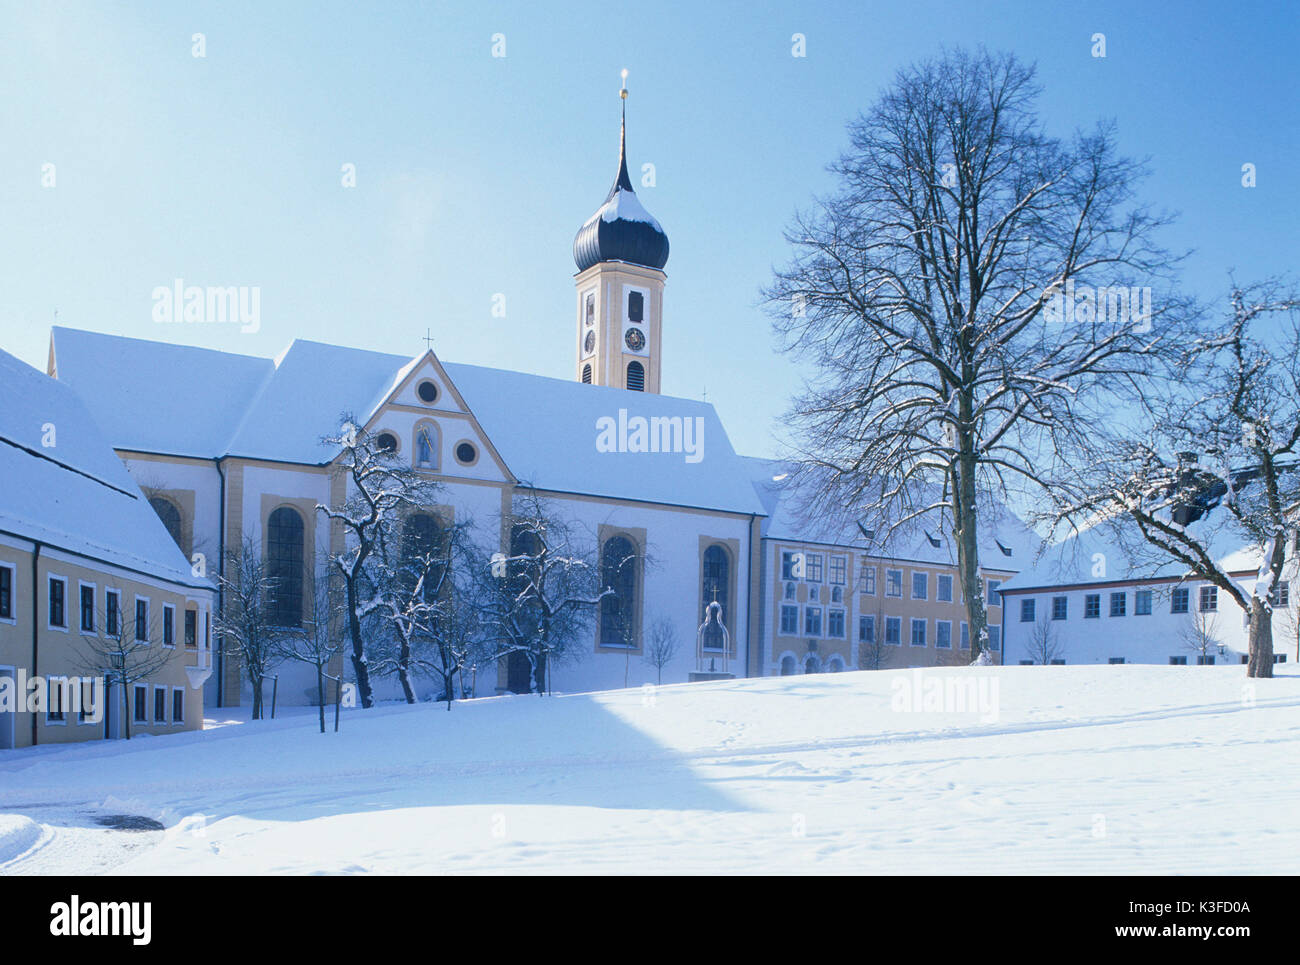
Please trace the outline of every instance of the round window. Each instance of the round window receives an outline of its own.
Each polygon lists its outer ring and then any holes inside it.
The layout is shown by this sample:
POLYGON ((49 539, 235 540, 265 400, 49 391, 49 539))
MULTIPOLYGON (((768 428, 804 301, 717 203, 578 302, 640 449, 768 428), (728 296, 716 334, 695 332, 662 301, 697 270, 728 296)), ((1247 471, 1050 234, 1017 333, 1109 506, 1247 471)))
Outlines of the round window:
POLYGON ((588 331, 584 341, 584 348, 585 352, 590 353, 595 349, 596 337, 594 331, 588 331))
POLYGON ((471 443, 465 442, 460 442, 455 449, 455 454, 458 461, 463 464, 471 464, 477 459, 477 450, 471 443))
POLYGON ((439 391, 435 383, 428 380, 419 383, 417 387, 417 395, 421 401, 427 404, 432 404, 438 399, 439 391))
POLYGON ((380 450, 387 452, 394 452, 397 450, 398 442, 396 437, 393 433, 385 431, 380 433, 377 437, 377 444, 380 450))

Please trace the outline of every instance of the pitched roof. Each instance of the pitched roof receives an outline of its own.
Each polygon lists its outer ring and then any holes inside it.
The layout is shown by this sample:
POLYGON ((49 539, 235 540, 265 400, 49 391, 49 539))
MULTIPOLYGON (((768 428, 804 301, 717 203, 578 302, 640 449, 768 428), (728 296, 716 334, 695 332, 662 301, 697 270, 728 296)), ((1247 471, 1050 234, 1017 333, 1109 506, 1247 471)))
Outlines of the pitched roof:
MULTIPOLYGON (((889 558, 939 565, 956 566, 957 553, 950 531, 937 520, 920 519, 900 526, 886 539, 887 526, 882 521, 862 520, 862 526, 878 535, 869 544, 852 513, 838 514, 807 510, 801 480, 793 464, 780 460, 744 457, 753 483, 768 514, 762 525, 763 538, 840 546, 889 558)), ((1032 565, 1042 539, 1005 506, 990 507, 980 522, 979 550, 983 568, 1014 572, 1032 565)))
MULTIPOLYGON (((423 354, 415 358, 298 339, 275 361, 56 327, 52 337, 57 375, 88 399, 103 400, 107 434, 117 448, 213 458, 228 456, 320 465, 329 462, 337 453, 319 440, 338 429, 339 414, 348 410, 362 420, 374 413, 423 354), (159 369, 166 369, 170 389, 140 387, 159 369), (183 390, 186 385, 202 387, 202 397, 215 396, 210 407, 195 399, 183 390)), ((736 455, 713 406, 706 403, 478 366, 442 362, 442 367, 515 477, 541 489, 748 514, 764 512, 743 462, 736 455), (597 419, 618 419, 620 410, 636 415, 703 420, 703 459, 688 463, 683 453, 598 452, 597 419)))
POLYGON ((210 589, 209 582, 194 578, 189 564, 126 470, 76 392, 0 350, 0 513, 0 530, 176 583, 210 589))

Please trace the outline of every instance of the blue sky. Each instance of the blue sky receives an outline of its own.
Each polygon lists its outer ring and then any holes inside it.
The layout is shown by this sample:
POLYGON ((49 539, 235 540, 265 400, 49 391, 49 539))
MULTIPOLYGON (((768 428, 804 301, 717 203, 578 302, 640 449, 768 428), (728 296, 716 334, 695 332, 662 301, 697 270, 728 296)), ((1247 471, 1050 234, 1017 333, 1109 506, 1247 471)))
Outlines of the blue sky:
POLYGON ((297 336, 414 355, 431 329, 437 353, 450 360, 572 377, 572 235, 604 198, 617 168, 619 69, 628 68, 630 161, 656 165, 657 185, 637 192, 671 237, 664 331, 664 393, 713 401, 740 452, 772 455, 798 371, 775 347, 757 293, 788 253, 781 234, 792 213, 832 185, 824 169, 845 144, 844 123, 871 102, 900 66, 956 43, 1011 50, 1039 66, 1042 116, 1056 134, 1113 117, 1124 152, 1151 158, 1146 199, 1182 215, 1164 237, 1170 248, 1194 248, 1183 283, 1204 298, 1221 295, 1231 268, 1244 280, 1294 270, 1300 243, 1299 7, 1294 3, 908 3, 264 4, 2 4, 0 22, 0 347, 44 368, 50 324, 59 324, 271 356, 297 336), (261 329, 253 335, 231 325, 159 325, 152 320, 152 290, 179 277, 189 284, 261 287, 261 329), (1093 33, 1106 33, 1106 59, 1090 56, 1093 33), (1257 187, 1241 187, 1241 165, 1256 164, 1257 187), (343 164, 356 164, 357 187, 340 185, 343 164), (790 56, 795 32, 806 35, 806 58, 790 56), (191 56, 193 33, 205 34, 206 57, 191 56), (506 35, 506 57, 491 56, 495 33, 506 35), (504 319, 490 311, 496 293, 506 295, 504 319), (41 186, 46 163, 55 164, 55 187, 41 186))

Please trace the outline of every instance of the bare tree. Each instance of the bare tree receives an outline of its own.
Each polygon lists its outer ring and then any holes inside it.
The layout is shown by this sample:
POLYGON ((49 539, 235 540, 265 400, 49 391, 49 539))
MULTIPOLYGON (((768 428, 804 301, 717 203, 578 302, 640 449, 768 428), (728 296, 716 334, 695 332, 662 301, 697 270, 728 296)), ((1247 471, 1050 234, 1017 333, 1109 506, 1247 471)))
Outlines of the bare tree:
POLYGON ((298 631, 281 633, 275 640, 277 656, 281 659, 313 666, 315 673, 320 732, 326 733, 325 710, 327 700, 326 669, 335 656, 343 652, 344 647, 340 630, 343 614, 343 604, 340 580, 323 566, 312 568, 310 582, 313 598, 311 616, 298 631))
POLYGON ((252 720, 262 719, 264 711, 264 680, 280 657, 281 647, 278 637, 289 628, 278 627, 272 608, 272 601, 279 582, 268 571, 258 545, 246 535, 238 548, 227 554, 226 565, 217 579, 222 591, 222 607, 214 617, 213 626, 225 655, 238 660, 251 686, 253 697, 252 720))
POLYGON ((1190 609, 1188 622, 1180 629, 1180 636, 1186 648, 1203 660, 1218 653, 1221 643, 1218 631, 1219 623, 1217 612, 1204 610, 1198 607, 1190 609))
POLYGON ((344 550, 330 556, 330 563, 342 581, 345 598, 345 620, 351 647, 351 660, 361 703, 364 708, 373 707, 374 701, 363 630, 367 617, 382 605, 382 600, 371 592, 376 581, 371 563, 386 541, 397 539, 396 527, 404 511, 431 503, 432 482, 399 460, 395 451, 385 448, 377 438, 358 425, 350 414, 342 414, 340 432, 322 439, 323 443, 340 449, 334 465, 346 478, 346 494, 342 507, 318 505, 317 510, 343 530, 344 550))
POLYGON ((783 349, 812 366, 813 376, 791 413, 802 474, 811 482, 808 512, 870 518, 888 534, 924 518, 953 534, 975 658, 988 646, 986 601, 980 584, 979 524, 992 522, 992 503, 1013 489, 1032 492, 1052 485, 1050 453, 1068 444, 1073 427, 1156 369, 1155 361, 1175 342, 1184 305, 1169 295, 1142 296, 1167 278, 1175 260, 1151 239, 1165 221, 1132 201, 1143 167, 1116 154, 1114 132, 1106 125, 1065 142, 1044 135, 1036 116, 1034 71, 1014 56, 957 51, 901 71, 877 104, 850 125, 851 148, 832 167, 841 187, 786 232, 795 256, 765 293, 783 349))
POLYGON ((651 622, 647 632, 647 640, 643 661, 655 669, 657 674, 657 683, 662 685, 662 673, 664 668, 669 665, 680 650, 680 642, 676 629, 671 620, 665 617, 660 617, 651 622))
POLYGON ((1030 629, 1029 636, 1025 646, 1027 658, 1040 665, 1048 665, 1064 656, 1064 648, 1059 638, 1058 629, 1048 613, 1044 612, 1030 629))
POLYGON ((859 631, 858 664, 861 669, 879 670, 885 667, 889 662, 891 648, 886 645, 884 637, 884 626, 885 616, 881 596, 876 596, 876 608, 873 613, 863 615, 871 617, 871 633, 869 639, 861 639, 862 635, 859 631))
POLYGON ((79 663, 92 676, 100 675, 121 687, 123 712, 123 734, 128 741, 131 736, 131 719, 130 698, 134 684, 148 680, 164 669, 179 651, 163 645, 165 640, 161 618, 147 610, 129 614, 121 611, 121 596, 115 596, 116 605, 107 604, 98 613, 97 635, 81 635, 82 654, 79 663))
POLYGON ((1300 298, 1269 282, 1245 288, 1232 286, 1229 315, 1221 329, 1191 343, 1182 361, 1179 380, 1144 401, 1143 424, 1135 427, 1120 421, 1094 427, 1089 444, 1080 449, 1073 475, 1059 478, 1052 524, 1090 525, 1102 520, 1139 569, 1153 571, 1174 561, 1190 576, 1209 582, 1239 605, 1249 617, 1248 677, 1271 677, 1273 670, 1272 616, 1275 593, 1297 522, 1292 508, 1300 498, 1300 327, 1296 319, 1300 298), (1223 566, 1223 546, 1254 546, 1261 561, 1250 593, 1223 566), (1289 314, 1289 326, 1263 325, 1266 316, 1289 314))
POLYGON ((498 641, 498 652, 503 656, 513 652, 524 653, 530 663, 533 691, 543 695, 549 688, 549 669, 554 663, 581 657, 590 641, 588 634, 598 605, 614 591, 600 586, 598 555, 592 542, 585 537, 531 487, 523 486, 516 490, 513 508, 502 520, 502 531, 510 534, 511 552, 491 560, 480 560, 471 570, 477 577, 476 594, 483 630, 498 641))

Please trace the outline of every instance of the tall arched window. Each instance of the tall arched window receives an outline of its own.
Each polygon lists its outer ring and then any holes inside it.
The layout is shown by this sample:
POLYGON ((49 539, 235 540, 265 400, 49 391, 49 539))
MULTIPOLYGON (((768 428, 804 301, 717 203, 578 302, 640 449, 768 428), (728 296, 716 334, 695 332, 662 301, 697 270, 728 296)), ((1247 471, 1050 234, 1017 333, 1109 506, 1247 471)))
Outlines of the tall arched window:
POLYGON ((785 676, 790 675, 794 675, 796 671, 797 663, 796 659, 793 655, 787 654, 781 659, 780 671, 780 675, 785 676))
POLYGON ((585 384, 591 384, 592 380, 592 368, 590 364, 586 364, 583 368, 581 381, 585 384))
POLYGON ((422 573, 425 581, 422 590, 422 597, 427 603, 435 600, 438 594, 446 561, 445 532, 436 517, 427 513, 415 513, 408 517, 403 526, 403 542, 402 549, 403 577, 411 589, 422 573))
POLYGON ((615 536, 605 542, 601 556, 601 586, 615 591, 601 600, 601 645, 634 646, 636 642, 634 627, 636 608, 636 549, 631 540, 623 536, 615 536))
POLYGON ((430 422, 421 422, 416 425, 414 433, 413 448, 413 464, 416 468, 436 470, 439 464, 439 449, 440 439, 437 426, 430 422))
POLYGON ((269 589, 269 607, 273 625, 284 627, 296 627, 301 625, 303 614, 303 593, 304 523, 301 515, 292 507, 281 507, 271 512, 267 525, 267 575, 271 582, 269 589))
POLYGON ((637 361, 633 361, 629 363, 627 370, 627 389, 635 391, 644 391, 645 381, 645 373, 643 365, 637 361))
POLYGON ((183 549, 183 542, 181 517, 179 509, 168 499, 161 497, 152 497, 149 501, 151 507, 163 523, 169 534, 177 545, 183 549))
MULTIPOLYGON (((729 558, 724 548, 714 543, 704 551, 702 566, 702 613, 706 610, 709 604, 716 600, 722 607, 722 622, 730 629, 730 611, 728 595, 729 579, 729 558)), ((720 650, 723 646, 721 627, 710 624, 704 633, 703 646, 708 649, 720 650)))

